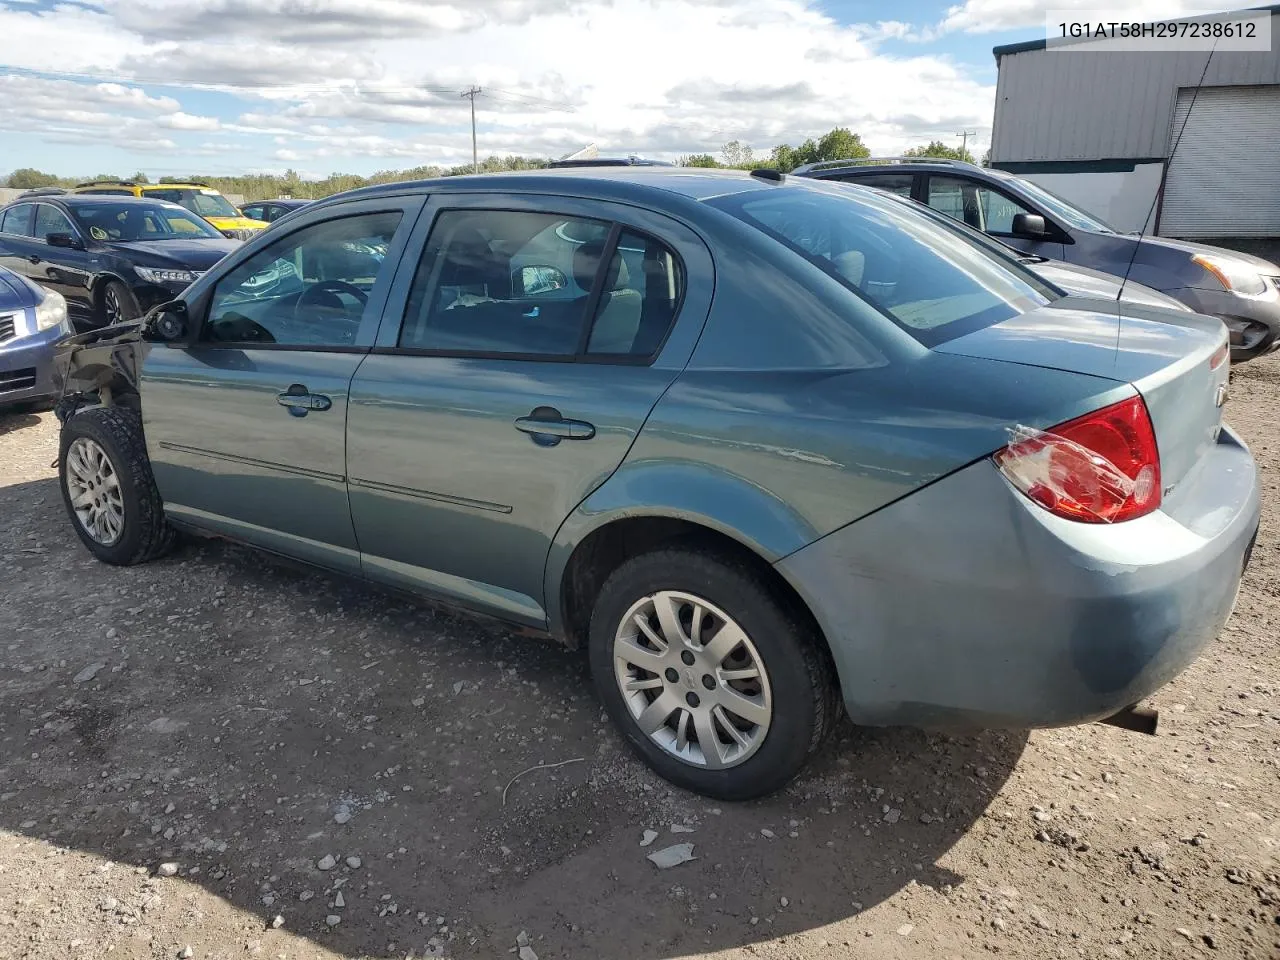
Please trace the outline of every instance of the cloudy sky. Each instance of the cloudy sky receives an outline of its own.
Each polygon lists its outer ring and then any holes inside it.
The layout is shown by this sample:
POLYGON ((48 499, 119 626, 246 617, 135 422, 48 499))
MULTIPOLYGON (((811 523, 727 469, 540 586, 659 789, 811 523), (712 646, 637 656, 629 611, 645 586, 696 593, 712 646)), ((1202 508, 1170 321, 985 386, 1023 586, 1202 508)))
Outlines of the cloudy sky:
MULTIPOLYGON (((1072 0, 964 0, 957 4, 924 0, 873 3, 868 0, 0 0, 0 174, 29 165, 64 175, 230 173, 295 169, 308 176, 466 162, 471 150, 468 104, 459 94, 475 84, 483 91, 476 101, 480 153, 562 156, 594 141, 603 153, 635 152, 666 159, 692 152, 717 152, 726 140, 743 140, 763 155, 777 142, 795 143, 841 124, 858 131, 876 154, 888 154, 934 139, 959 144, 958 131, 976 131, 979 152, 989 139, 996 74, 992 45, 1044 36, 1045 10, 1072 6, 1072 0)), ((1094 1, 1076 7, 1134 8, 1146 0, 1094 1)), ((1165 17, 1186 4, 1175 0, 1157 5, 1165 17)))

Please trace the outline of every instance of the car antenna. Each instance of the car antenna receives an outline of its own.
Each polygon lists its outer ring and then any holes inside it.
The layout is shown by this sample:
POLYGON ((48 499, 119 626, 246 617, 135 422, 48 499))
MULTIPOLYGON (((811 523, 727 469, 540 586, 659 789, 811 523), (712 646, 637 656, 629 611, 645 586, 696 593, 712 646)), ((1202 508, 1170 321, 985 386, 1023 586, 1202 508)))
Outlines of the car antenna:
MULTIPOLYGON (((1217 46, 1217 38, 1215 38, 1205 62, 1201 75, 1193 91, 1191 101, 1171 147, 1166 169, 1171 165, 1203 84, 1217 46)), ((1145 236, 1147 224, 1151 222, 1157 204, 1160 200, 1164 189, 1164 180, 1154 195, 1146 217, 1140 230, 1137 240, 1133 245, 1127 266, 1115 299, 1120 302, 1140 246, 1145 236)))

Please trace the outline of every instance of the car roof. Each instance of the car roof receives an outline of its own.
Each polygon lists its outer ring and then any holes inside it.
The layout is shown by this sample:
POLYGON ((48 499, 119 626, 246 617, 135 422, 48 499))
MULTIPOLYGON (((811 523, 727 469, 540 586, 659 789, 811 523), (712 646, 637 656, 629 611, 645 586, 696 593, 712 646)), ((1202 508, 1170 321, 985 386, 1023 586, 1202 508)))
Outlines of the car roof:
POLYGON ((697 201, 754 190, 778 189, 779 182, 815 187, 817 180, 781 177, 773 170, 768 178, 743 171, 684 167, 633 166, 602 166, 549 169, 511 173, 474 174, 376 185, 360 188, 317 202, 324 203, 340 199, 354 199, 426 192, 438 193, 509 192, 550 193, 626 201, 657 200, 675 195, 697 201))
POLYGON ((183 209, 180 205, 166 200, 131 196, 75 193, 39 198, 40 202, 48 202, 58 204, 69 208, 88 207, 102 205, 128 205, 143 208, 154 208, 158 206, 183 209))
POLYGON ((941 173, 961 173, 973 176, 982 176, 996 173, 990 168, 985 168, 972 164, 940 158, 921 158, 879 163, 854 160, 841 164, 833 162, 829 165, 809 169, 801 168, 792 175, 815 179, 866 173, 914 173, 927 171, 941 173))

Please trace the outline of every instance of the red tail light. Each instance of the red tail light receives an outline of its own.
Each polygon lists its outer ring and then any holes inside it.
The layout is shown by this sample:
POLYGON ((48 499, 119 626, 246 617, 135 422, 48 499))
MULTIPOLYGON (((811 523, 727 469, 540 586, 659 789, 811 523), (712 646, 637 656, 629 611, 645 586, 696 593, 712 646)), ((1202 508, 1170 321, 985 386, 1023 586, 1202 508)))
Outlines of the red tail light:
POLYGON ((1210 371, 1216 370, 1226 362, 1229 356, 1229 351, 1227 343, 1224 343, 1215 353, 1210 360, 1210 371))
POLYGON ((1142 397, 1136 396, 1042 432, 1020 427, 1011 444, 994 454, 994 460, 1005 477, 1026 496, 1054 514, 1074 521, 1112 523, 1133 519, 1156 510, 1162 501, 1158 447, 1149 414, 1142 397))

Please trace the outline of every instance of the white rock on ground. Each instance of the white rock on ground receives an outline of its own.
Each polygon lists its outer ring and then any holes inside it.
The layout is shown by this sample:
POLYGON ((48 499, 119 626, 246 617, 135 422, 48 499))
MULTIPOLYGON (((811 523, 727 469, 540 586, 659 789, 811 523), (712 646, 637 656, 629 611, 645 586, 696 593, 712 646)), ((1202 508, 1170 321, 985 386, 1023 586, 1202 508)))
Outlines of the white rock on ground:
POLYGON ((667 847, 648 855, 647 859, 654 863, 660 869, 667 869, 698 858, 693 856, 694 844, 690 843, 681 843, 667 847))

